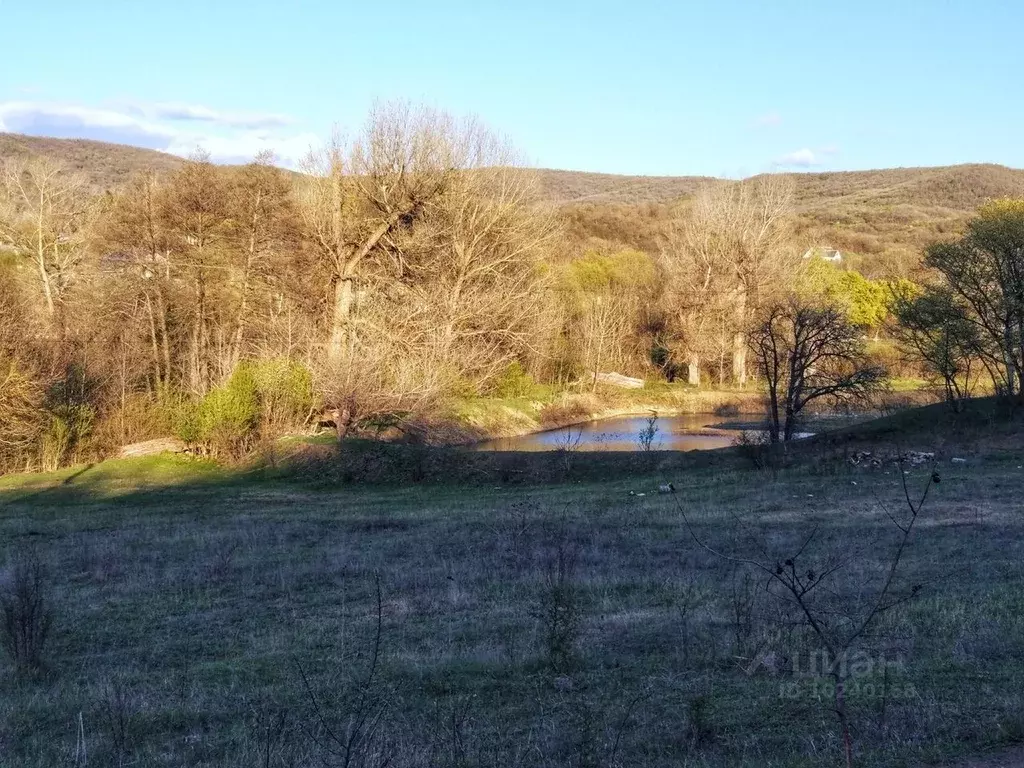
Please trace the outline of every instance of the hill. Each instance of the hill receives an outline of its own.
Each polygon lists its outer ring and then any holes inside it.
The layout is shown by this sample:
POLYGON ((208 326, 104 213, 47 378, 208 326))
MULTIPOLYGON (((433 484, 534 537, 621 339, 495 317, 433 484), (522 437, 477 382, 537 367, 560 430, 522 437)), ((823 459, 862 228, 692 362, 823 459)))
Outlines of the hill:
MULTIPOLYGON (((956 233, 973 210, 988 199, 1024 196, 1024 171, 991 164, 840 172, 795 173, 797 220, 795 229, 800 246, 827 245, 849 254, 848 262, 873 275, 908 273, 919 263, 921 250, 929 243, 956 233)), ((542 169, 537 170, 545 198, 559 206, 572 250, 631 247, 655 252, 676 203, 706 184, 721 183, 712 177, 635 176, 542 169)), ((183 162, 181 158, 154 150, 87 140, 54 139, 0 133, 0 158, 30 154, 48 155, 87 175, 98 190, 114 189, 140 170, 171 171, 183 162)))
POLYGON ((83 139, 62 139, 28 136, 0 132, 0 159, 38 155, 47 156, 61 161, 70 169, 83 173, 96 188, 104 191, 116 188, 124 184, 135 174, 146 170, 171 171, 183 162, 179 157, 150 149, 83 139))

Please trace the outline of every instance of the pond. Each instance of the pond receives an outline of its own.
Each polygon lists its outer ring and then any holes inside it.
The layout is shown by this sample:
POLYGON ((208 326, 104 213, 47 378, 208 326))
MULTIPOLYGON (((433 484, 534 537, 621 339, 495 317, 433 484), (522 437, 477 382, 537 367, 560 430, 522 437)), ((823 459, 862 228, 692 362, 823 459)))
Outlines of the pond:
MULTIPOLYGON (((640 433, 647 428, 648 418, 642 415, 612 418, 516 437, 494 439, 475 444, 474 449, 494 451, 553 451, 563 449, 586 451, 640 451, 640 433)), ((717 449, 733 445, 742 424, 749 424, 751 417, 723 417, 712 414, 686 414, 659 417, 656 423, 658 430, 652 441, 652 449, 680 451, 717 449), (734 429, 711 429, 710 425, 734 426, 734 429)))

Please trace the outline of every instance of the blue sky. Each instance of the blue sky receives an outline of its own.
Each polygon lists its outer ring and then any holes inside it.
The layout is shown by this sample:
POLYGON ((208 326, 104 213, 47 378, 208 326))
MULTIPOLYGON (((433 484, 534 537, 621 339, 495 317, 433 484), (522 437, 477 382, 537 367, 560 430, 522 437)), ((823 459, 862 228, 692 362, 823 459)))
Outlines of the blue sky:
POLYGON ((186 154, 200 145, 222 160, 241 160, 268 146, 291 164, 336 126, 354 133, 375 99, 405 99, 480 118, 508 137, 531 162, 540 166, 619 173, 742 176, 773 169, 823 170, 986 162, 1024 167, 1024 4, 1016 0, 826 0, 570 2, 566 0, 504 2, 331 0, 181 0, 171 3, 113 0, 0 0, 4 39, 0 69, 0 130, 115 140, 186 154))

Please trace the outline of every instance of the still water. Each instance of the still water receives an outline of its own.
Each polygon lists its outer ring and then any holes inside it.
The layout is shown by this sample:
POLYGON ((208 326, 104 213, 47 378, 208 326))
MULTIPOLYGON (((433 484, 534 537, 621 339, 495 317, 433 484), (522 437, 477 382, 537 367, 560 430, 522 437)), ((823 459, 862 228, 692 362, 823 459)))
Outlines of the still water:
MULTIPOLYGON (((586 451, 636 451, 641 449, 639 435, 649 424, 645 416, 611 418, 523 436, 485 441, 474 446, 478 450, 509 451, 552 451, 562 449, 586 451)), ((751 417, 722 417, 711 414, 687 414, 661 417, 656 422, 658 430, 652 442, 652 449, 681 451, 717 449, 733 445, 740 431, 710 429, 709 425, 720 425, 750 423, 751 417)))

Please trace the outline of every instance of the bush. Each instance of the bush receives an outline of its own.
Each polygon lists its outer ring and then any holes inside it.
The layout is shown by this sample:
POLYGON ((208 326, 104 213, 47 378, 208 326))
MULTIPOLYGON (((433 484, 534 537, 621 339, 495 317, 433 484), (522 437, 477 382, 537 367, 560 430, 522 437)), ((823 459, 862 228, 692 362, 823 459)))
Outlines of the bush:
POLYGON ((175 434, 185 442, 216 455, 235 457, 243 455, 261 438, 271 437, 302 422, 313 405, 312 382, 310 372, 301 366, 286 359, 241 363, 225 384, 212 390, 200 402, 181 406, 175 420, 175 434))
POLYGON ((46 425, 46 413, 42 408, 43 391, 35 376, 18 361, 7 357, 0 353, 0 473, 19 466, 24 467, 30 454, 34 452, 40 436, 46 425))
POLYGON ((67 367, 64 376, 51 384, 44 399, 44 407, 49 416, 42 438, 42 461, 44 470, 53 470, 65 464, 79 460, 93 429, 96 418, 96 411, 93 404, 97 388, 96 382, 89 378, 81 365, 73 364, 67 367))
POLYGON ((37 557, 31 556, 16 564, 0 596, 0 610, 3 618, 2 631, 3 647, 20 673, 34 673, 42 671, 45 647, 52 625, 52 613, 46 591, 43 567, 37 557))
POLYGON ((265 434, 275 434, 303 423, 314 406, 313 382, 311 372, 302 365, 286 359, 273 359, 243 363, 239 370, 247 370, 253 379, 259 401, 261 431, 265 434))
POLYGON ((531 375, 526 372, 519 361, 512 361, 497 378, 493 386, 492 390, 495 397, 506 399, 530 397, 535 387, 535 383, 531 375))

